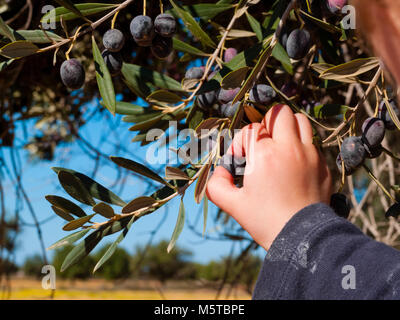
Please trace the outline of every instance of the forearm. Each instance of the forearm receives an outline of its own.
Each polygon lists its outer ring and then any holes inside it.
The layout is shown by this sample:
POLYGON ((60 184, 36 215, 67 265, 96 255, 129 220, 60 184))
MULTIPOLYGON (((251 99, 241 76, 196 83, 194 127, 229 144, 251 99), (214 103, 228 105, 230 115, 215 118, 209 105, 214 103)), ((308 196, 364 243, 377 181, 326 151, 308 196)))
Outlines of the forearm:
POLYGON ((253 299, 400 299, 400 251, 373 240, 365 235, 356 227, 344 219, 337 216, 330 207, 323 204, 316 204, 307 207, 300 211, 289 221, 273 243, 267 254, 254 291, 253 299), (355 289, 347 288, 353 284, 351 280, 354 274, 355 289))

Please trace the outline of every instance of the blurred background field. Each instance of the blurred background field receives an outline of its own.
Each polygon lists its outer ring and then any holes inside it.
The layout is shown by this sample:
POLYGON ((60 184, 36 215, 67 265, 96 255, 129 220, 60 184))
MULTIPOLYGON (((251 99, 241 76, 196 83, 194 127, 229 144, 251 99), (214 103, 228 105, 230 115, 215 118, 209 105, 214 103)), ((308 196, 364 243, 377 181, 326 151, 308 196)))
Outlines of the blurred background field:
POLYGON ((54 292, 43 288, 42 281, 48 273, 42 270, 43 264, 40 255, 36 254, 27 257, 22 265, 9 265, 11 277, 3 278, 1 285, 1 299, 63 299, 67 300, 76 299, 115 299, 119 300, 132 299, 175 299, 179 300, 188 299, 250 299, 251 295, 262 261, 259 257, 251 254, 230 255, 204 263, 194 262, 191 258, 193 254, 190 250, 177 246, 169 254, 165 249, 168 244, 166 239, 152 245, 142 246, 137 246, 133 253, 129 253, 125 248, 118 248, 110 260, 93 274, 92 270, 97 261, 107 248, 107 244, 81 262, 63 272, 59 272, 61 264, 71 248, 67 246, 55 250, 51 263, 56 271, 54 284, 56 288, 54 292))
MULTIPOLYGON (((169 283, 160 294, 157 281, 125 280, 118 282, 112 282, 102 279, 91 279, 87 280, 61 280, 57 281, 57 288, 54 293, 54 300, 157 300, 163 299, 182 300, 205 300, 216 299, 217 295, 220 300, 228 299, 239 300, 251 299, 251 295, 247 292, 243 286, 239 285, 234 288, 224 288, 218 295, 218 288, 215 284, 205 284, 201 282, 189 281, 177 281, 169 283)), ((6 298, 16 300, 46 300, 50 299, 51 291, 42 289, 41 281, 33 278, 11 278, 12 284, 11 291, 7 292, 3 292, 3 299, 6 298)))

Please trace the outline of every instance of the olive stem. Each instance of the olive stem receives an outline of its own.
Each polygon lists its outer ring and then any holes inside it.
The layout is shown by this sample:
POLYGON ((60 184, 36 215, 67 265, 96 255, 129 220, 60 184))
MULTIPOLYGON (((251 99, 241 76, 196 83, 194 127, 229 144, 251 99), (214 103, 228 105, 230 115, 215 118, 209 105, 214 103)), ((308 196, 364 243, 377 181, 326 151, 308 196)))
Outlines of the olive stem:
POLYGON ((363 168, 365 169, 368 174, 374 181, 379 187, 386 195, 388 198, 395 202, 397 201, 393 198, 393 197, 381 183, 374 175, 370 169, 364 164, 363 163, 363 168))

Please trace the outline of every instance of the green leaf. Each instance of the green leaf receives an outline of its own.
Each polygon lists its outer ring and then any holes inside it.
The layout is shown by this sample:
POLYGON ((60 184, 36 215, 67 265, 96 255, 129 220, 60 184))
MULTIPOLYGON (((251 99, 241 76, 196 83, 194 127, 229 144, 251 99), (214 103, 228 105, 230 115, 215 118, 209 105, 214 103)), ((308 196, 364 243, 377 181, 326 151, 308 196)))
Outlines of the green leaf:
POLYGON ((71 231, 76 229, 82 226, 86 223, 90 221, 90 219, 96 214, 92 214, 87 216, 74 220, 71 221, 65 225, 64 224, 63 230, 66 231, 71 231))
POLYGON ((351 61, 328 69, 324 71, 320 74, 320 78, 324 79, 333 80, 340 80, 344 78, 352 78, 359 75, 369 71, 379 66, 379 60, 374 57, 369 58, 365 58, 357 59, 351 61))
POLYGON ((61 171, 66 171, 74 175, 85 187, 88 191, 91 196, 101 201, 115 205, 122 206, 126 205, 126 202, 121 199, 111 191, 92 179, 87 176, 83 174, 70 169, 68 169, 57 167, 52 167, 52 170, 56 172, 57 174, 61 171))
MULTIPOLYGON (((151 84, 160 88, 173 91, 184 92, 179 82, 167 76, 156 71, 151 70, 141 66, 132 64, 124 63, 122 69, 122 73, 124 77, 128 84, 134 86, 138 88, 140 84, 151 84)), ((143 97, 145 98, 152 92, 149 92, 143 97)), ((149 86, 146 87, 150 88, 149 86)))
MULTIPOLYGON (((64 21, 72 20, 80 17, 78 15, 63 7, 58 7, 48 12, 42 17, 41 22, 43 23, 58 22, 62 19, 64 21)), ((80 12, 83 16, 87 16, 102 12, 108 10, 116 8, 117 6, 116 4, 96 3, 83 3, 79 4, 74 5, 80 12)))
POLYGON ((111 76, 104 60, 101 54, 97 45, 94 37, 92 35, 92 41, 93 55, 95 66, 96 74, 96 78, 100 93, 106 107, 113 115, 115 115, 116 107, 116 100, 115 95, 114 88, 111 76))
POLYGON ((122 119, 124 122, 133 123, 138 123, 153 119, 154 118, 158 116, 162 117, 162 115, 161 111, 147 110, 150 108, 147 108, 143 114, 133 115, 127 116, 122 119))
POLYGON ((31 42, 27 41, 16 41, 8 44, 0 48, 0 54, 8 58, 20 58, 31 55, 36 53, 39 49, 36 45, 31 42))
POLYGON ((115 214, 113 208, 107 204, 103 202, 99 202, 92 208, 94 212, 95 212, 101 215, 106 218, 112 218, 115 214))
POLYGON ((131 213, 143 208, 148 207, 152 205, 156 202, 154 198, 145 196, 141 196, 141 197, 136 198, 131 201, 123 208, 122 209, 122 213, 131 213))
POLYGON ((195 129, 208 115, 205 110, 201 109, 203 108, 198 107, 196 103, 194 103, 189 112, 186 118, 186 123, 190 129, 195 129))
POLYGON ((62 197, 54 195, 47 195, 46 194, 45 199, 52 204, 52 205, 61 209, 78 217, 82 217, 86 216, 85 212, 77 205, 71 201, 62 197))
POLYGON ((156 124, 159 123, 162 117, 163 116, 157 116, 157 117, 141 122, 137 123, 128 129, 131 131, 137 131, 148 130, 151 128, 156 127, 156 124))
POLYGON ((2 18, 0 15, 0 34, 8 38, 12 41, 14 41, 16 40, 13 33, 15 31, 10 27, 8 26, 2 18))
POLYGON ((290 57, 288 55, 286 51, 283 47, 278 41, 272 51, 272 56, 275 58, 279 61, 280 61, 285 70, 291 75, 293 75, 293 67, 291 63, 290 57))
POLYGON ((47 31, 38 29, 39 30, 19 30, 14 32, 15 36, 16 36, 17 40, 25 40, 29 41, 33 43, 38 43, 42 44, 47 43, 52 43, 53 41, 58 42, 64 40, 63 38, 52 32, 47 31))
POLYGON ((209 46, 209 47, 213 48, 217 47, 213 41, 208 35, 199 25, 195 20, 190 13, 181 8, 172 0, 170 0, 170 2, 174 8, 177 15, 181 18, 185 25, 190 31, 193 35, 195 37, 205 46, 209 46))
POLYGON ((59 240, 55 243, 46 249, 49 250, 55 249, 57 248, 72 244, 83 237, 83 236, 87 234, 91 229, 84 229, 71 234, 70 234, 63 238, 59 240))
MULTIPOLYGON (((228 3, 229 4, 220 3, 222 4, 216 3, 203 3, 199 4, 189 5, 183 6, 183 10, 192 14, 192 16, 197 17, 205 21, 207 21, 213 18, 220 13, 228 10, 234 7, 234 6, 228 3)), ((172 8, 172 14, 177 15, 176 10, 172 8)))
POLYGON ((306 19, 311 21, 323 29, 331 33, 342 33, 340 28, 337 27, 324 21, 317 18, 301 10, 301 14, 305 16, 306 19))
POLYGON ((260 23, 251 15, 246 11, 246 16, 251 27, 260 42, 263 40, 263 31, 260 23))
POLYGON ((340 115, 344 115, 348 110, 348 106, 336 104, 325 104, 323 105, 317 105, 312 108, 311 107, 310 114, 311 116, 317 119, 326 119, 340 115))
POLYGON ((175 93, 164 90, 158 90, 152 93, 145 99, 151 103, 152 102, 162 102, 174 104, 180 102, 181 102, 182 98, 176 94, 175 93))
POLYGON ((176 37, 174 37, 173 40, 173 48, 178 51, 180 51, 194 55, 201 56, 209 56, 209 54, 205 53, 199 49, 190 45, 187 43, 180 40, 176 37))
POLYGON ((147 177, 163 184, 168 186, 168 183, 162 178, 157 174, 148 168, 141 164, 132 160, 123 158, 121 157, 110 157, 111 160, 119 166, 123 167, 134 172, 147 177))
POLYGON ((111 257, 114 253, 119 243, 124 239, 136 217, 132 216, 128 224, 120 234, 116 240, 111 244, 105 253, 97 263, 95 267, 94 268, 93 273, 94 273, 111 257))
MULTIPOLYGON (((116 112, 117 114, 128 115, 133 115, 142 114, 145 112, 146 108, 131 103, 119 101, 117 101, 116 104, 116 112)), ((101 101, 100 104, 101 104, 104 106, 105 106, 103 101, 101 101)))
POLYGON ((65 271, 68 267, 78 262, 89 254, 96 246, 100 242, 104 235, 101 230, 97 230, 88 236, 70 251, 64 260, 61 268, 61 272, 65 271))
POLYGON ((241 86, 243 81, 246 79, 247 74, 250 69, 250 67, 245 66, 230 72, 222 79, 221 83, 221 87, 225 89, 232 89, 237 88, 241 86))
POLYGON ((173 248, 174 247, 177 240, 183 229, 184 224, 185 220, 185 210, 184 206, 183 199, 182 197, 181 199, 178 216, 176 224, 170 241, 167 249, 168 254, 173 248))
POLYGON ((72 173, 65 171, 60 171, 58 174, 59 181, 66 192, 72 197, 82 203, 92 206, 96 204, 92 197, 80 179, 76 178, 72 173))
POLYGON ((60 208, 53 206, 51 206, 51 207, 55 213, 63 219, 69 221, 71 221, 75 219, 67 212, 60 208))
POLYGON ((86 21, 90 22, 80 11, 70 0, 54 0, 63 7, 67 9, 71 12, 72 12, 78 16, 78 17, 82 18, 86 21))
POLYGON ((71 250, 65 259, 61 267, 61 272, 62 272, 72 265, 79 262, 91 252, 101 240, 105 236, 110 235, 120 231, 125 228, 128 224, 131 218, 130 216, 122 218, 121 219, 100 227, 100 228, 93 232, 82 241, 75 247, 71 250))

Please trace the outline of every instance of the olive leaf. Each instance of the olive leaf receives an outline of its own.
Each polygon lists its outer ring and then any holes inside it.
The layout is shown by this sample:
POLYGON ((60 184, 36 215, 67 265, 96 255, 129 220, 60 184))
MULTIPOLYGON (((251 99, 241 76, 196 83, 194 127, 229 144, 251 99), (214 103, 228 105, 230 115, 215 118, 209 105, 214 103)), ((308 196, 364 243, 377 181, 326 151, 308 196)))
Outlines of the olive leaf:
POLYGON ((64 231, 69 231, 74 230, 82 226, 86 223, 90 221, 90 219, 97 214, 92 214, 81 218, 73 220, 66 224, 63 228, 64 231))
MULTIPOLYGON (((130 103, 121 101, 117 101, 116 104, 116 112, 117 114, 128 115, 133 115, 142 114, 145 112, 146 108, 130 103)), ((103 101, 101 101, 100 104, 101 104, 104 106, 105 106, 103 101)))
POLYGON ((173 0, 169 0, 178 16, 181 18, 187 28, 190 30, 194 37, 196 37, 204 46, 208 46, 212 48, 215 48, 216 46, 214 42, 208 35, 199 25, 189 12, 186 11, 178 6, 173 0))
POLYGON ((14 34, 17 40, 25 40, 29 41, 33 43, 37 43, 42 44, 47 43, 58 42, 64 40, 63 38, 56 34, 52 32, 47 31, 38 29, 39 30, 19 30, 14 32, 14 34))
POLYGON ((49 202, 55 207, 59 208, 66 212, 70 213, 78 217, 82 217, 86 216, 85 212, 77 205, 71 201, 62 197, 54 195, 47 195, 46 194, 45 199, 49 202))
POLYGON ((96 246, 100 242, 103 237, 101 230, 98 230, 93 232, 71 250, 65 258, 61 267, 61 272, 65 271, 68 267, 78 262, 89 254, 96 246))
MULTIPOLYGON (((133 86, 136 90, 143 91, 143 88, 140 88, 140 85, 148 85, 149 83, 160 88, 168 90, 181 92, 184 91, 181 87, 180 83, 168 76, 141 66, 127 63, 123 63, 123 66, 121 71, 126 81, 130 87, 133 86)), ((143 98, 146 98, 150 93, 149 91, 143 98)), ((151 87, 146 86, 150 89, 151 87)))
POLYGON ((174 104, 180 102, 181 102, 182 98, 176 94, 175 93, 164 90, 158 90, 156 91, 151 93, 146 99, 147 101, 152 102, 162 102, 174 104))
POLYGON ((148 207, 156 203, 156 200, 154 198, 145 196, 141 196, 141 197, 136 198, 129 202, 126 206, 122 208, 122 213, 131 213, 136 211, 140 209, 148 207))
POLYGON ((72 20, 80 17, 81 16, 87 16, 102 12, 103 11, 109 10, 117 7, 118 5, 114 4, 100 3, 82 3, 80 4, 76 4, 75 7, 80 13, 80 15, 73 11, 63 6, 62 7, 58 7, 48 12, 40 19, 43 24, 49 23, 54 21, 57 22, 61 21, 61 18, 64 21, 72 20))
POLYGON ((23 40, 17 40, 19 41, 12 42, 0 48, 0 54, 8 58, 20 58, 28 56, 36 53, 40 49, 36 45, 31 42, 23 40))
POLYGON ((51 207, 56 214, 65 220, 70 221, 71 221, 75 219, 67 212, 60 208, 53 206, 51 206, 51 207))
POLYGON ((337 80, 339 81, 344 78, 352 78, 369 71, 379 66, 379 60, 373 56, 372 58, 364 58, 356 59, 351 61, 328 69, 324 71, 320 74, 320 78, 324 79, 333 80, 337 80))
POLYGON ((251 68, 247 66, 245 66, 230 72, 225 76, 223 78, 221 82, 221 87, 224 89, 232 89, 237 88, 241 86, 243 81, 245 80, 248 72, 251 68))
POLYGON ((60 183, 66 192, 72 197, 82 203, 92 206, 96 204, 92 197, 82 182, 71 173, 66 171, 59 171, 58 176, 60 183))
POLYGON ((0 34, 8 38, 12 41, 14 41, 16 40, 14 34, 13 35, 14 30, 6 24, 4 20, 3 20, 1 16, 0 17, 0 34))
POLYGON ((165 172, 165 178, 168 180, 190 180, 190 177, 183 171, 178 168, 167 166, 166 165, 165 172))
POLYGON ((68 172, 75 176, 84 186, 91 196, 97 199, 107 203, 120 206, 123 206, 127 203, 121 199, 111 191, 92 179, 85 175, 74 170, 57 167, 50 168, 57 173, 64 171, 68 172))
MULTIPOLYGON (((213 18, 220 13, 228 10, 234 7, 235 6, 229 3, 199 3, 201 4, 187 5, 186 5, 182 7, 186 12, 190 12, 193 16, 201 19, 205 21, 207 21, 213 18)), ((172 8, 171 12, 172 14, 177 15, 176 10, 172 8)))
POLYGON ((342 33, 341 29, 331 24, 317 18, 301 10, 301 14, 308 20, 314 23, 323 29, 331 33, 342 33))
POLYGON ((290 57, 288 56, 287 52, 279 42, 277 42, 271 54, 274 58, 281 62, 281 63, 284 68, 289 74, 293 75, 293 67, 291 63, 290 57))
POLYGON ((94 212, 95 212, 105 217, 106 218, 112 218, 115 214, 113 208, 107 204, 103 202, 99 202, 92 208, 94 212))
POLYGON ((259 41, 262 41, 263 39, 263 31, 260 23, 250 14, 246 11, 246 16, 250 25, 252 29, 256 35, 259 41))
POLYGON ((172 235, 171 239, 167 248, 167 252, 169 253, 173 248, 174 247, 177 240, 183 229, 184 224, 185 220, 185 210, 183 200, 183 198, 181 198, 177 221, 172 235))
POLYGON ((165 185, 169 184, 162 178, 157 174, 148 168, 141 164, 132 160, 120 157, 110 157, 111 160, 119 166, 123 167, 134 172, 147 177, 161 183, 165 185))
POLYGON ((130 228, 133 222, 135 221, 136 217, 132 216, 130 220, 126 227, 123 230, 115 241, 109 246, 107 250, 97 263, 94 268, 93 273, 94 273, 111 257, 114 253, 119 243, 124 239, 130 228))
POLYGON ((194 55, 199 56, 208 56, 208 54, 197 48, 192 46, 187 43, 180 40, 176 37, 174 37, 173 40, 173 48, 178 51, 180 51, 194 55))
POLYGON ((211 166, 211 162, 210 162, 206 164, 201 168, 201 172, 199 175, 195 188, 194 195, 196 203, 200 203, 204 196, 210 172, 211 166))
POLYGON ((74 13, 74 14, 88 22, 90 22, 80 11, 70 0, 54 0, 63 7, 74 13))
POLYGON ((106 107, 113 115, 115 115, 116 107, 116 101, 114 88, 111 76, 109 71, 96 43, 94 36, 92 36, 92 47, 96 73, 96 78, 100 93, 106 107))
POLYGON ((87 234, 91 229, 84 229, 71 234, 70 234, 54 243, 54 244, 47 248, 47 250, 51 250, 54 249, 68 245, 72 244, 87 234))

